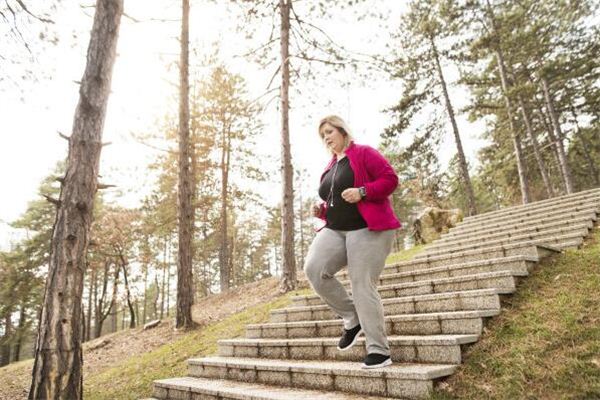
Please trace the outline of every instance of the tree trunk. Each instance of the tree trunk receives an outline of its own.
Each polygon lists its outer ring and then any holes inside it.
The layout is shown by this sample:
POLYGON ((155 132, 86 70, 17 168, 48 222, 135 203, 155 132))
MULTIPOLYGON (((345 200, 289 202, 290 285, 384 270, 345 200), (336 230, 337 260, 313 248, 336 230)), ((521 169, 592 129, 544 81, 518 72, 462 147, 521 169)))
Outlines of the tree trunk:
POLYGON ((143 310, 142 321, 141 323, 142 325, 146 323, 147 315, 146 317, 147 301, 147 288, 148 272, 148 268, 149 268, 148 264, 144 264, 144 278, 143 283, 144 281, 143 298, 143 310))
POLYGON ((158 273, 156 273, 155 276, 155 280, 156 292, 153 303, 154 307, 154 318, 158 318, 159 314, 158 309, 158 301, 160 292, 159 287, 160 289, 158 277, 158 273))
POLYGON ((11 361, 11 348, 10 341, 12 333, 11 311, 9 310, 5 313, 4 321, 4 333, 0 341, 0 366, 8 365, 11 361))
POLYGON ((165 297, 166 272, 167 258, 167 241, 165 236, 165 239, 163 251, 163 258, 162 269, 163 271, 161 284, 160 289, 161 302, 160 303, 160 317, 161 321, 164 317, 165 297))
POLYGON ((136 320, 136 327, 140 325, 139 320, 140 311, 139 308, 139 302, 137 297, 136 296, 135 303, 135 315, 137 315, 138 316, 136 320))
POLYGON ((282 196, 282 213, 281 217, 282 229, 282 257, 283 261, 281 278, 280 283, 280 292, 287 292, 296 289, 296 273, 294 249, 294 223, 293 200, 293 169, 291 159, 291 154, 289 132, 289 50, 290 15, 291 0, 280 0, 279 4, 281 20, 281 37, 280 41, 281 53, 281 66, 282 76, 281 93, 282 139, 281 146, 282 196))
MULTIPOLYGON (((559 170, 560 166, 558 152, 555 145, 555 141, 552 127, 546 116, 542 108, 543 98, 542 100, 538 99, 537 94, 533 94, 533 102, 537 111, 539 115, 540 120, 544 126, 547 133, 548 133, 549 139, 551 145, 554 162, 553 167, 556 166, 559 170)), ((528 68, 525 66, 521 66, 526 75, 529 82, 533 85, 537 85, 537 84, 528 68)))
POLYGON ((116 332, 117 328, 117 317, 118 309, 117 311, 118 305, 117 301, 118 291, 118 280, 120 272, 120 268, 119 264, 115 261, 115 274, 113 288, 112 297, 109 310, 109 314, 111 317, 111 327, 110 332, 116 332))
POLYGON ((26 314, 26 306, 23 302, 20 307, 19 316, 19 322, 17 330, 17 335, 16 342, 14 350, 14 356, 13 358, 16 363, 20 360, 20 354, 22 349, 22 345, 24 340, 24 336, 26 335, 25 328, 27 315, 26 314))
POLYGON ((136 325, 136 319, 135 312, 131 298, 130 290, 128 282, 128 276, 126 266, 128 265, 128 261, 127 261, 122 253, 123 252, 119 252, 119 256, 121 261, 121 266, 123 271, 125 288, 126 290, 126 298, 128 307, 130 314, 130 321, 129 328, 133 329, 136 325))
POLYGON ((171 273, 170 275, 171 257, 171 238, 170 233, 168 238, 167 253, 167 257, 166 270, 167 274, 166 295, 166 314, 167 318, 169 317, 170 313, 170 281, 171 273))
POLYGON ((77 400, 82 398, 82 370, 81 325, 83 281, 90 226, 93 215, 94 196, 97 190, 97 180, 102 142, 102 134, 110 88, 120 22, 123 6, 123 0, 97 0, 87 56, 87 64, 80 86, 80 98, 75 113, 67 160, 66 173, 62 184, 53 231, 50 256, 41 319, 39 325, 29 399, 62 399, 77 400))
POLYGON ((89 341, 91 336, 90 332, 91 328, 92 313, 93 313, 92 309, 94 288, 96 277, 96 268, 91 269, 88 294, 87 317, 85 333, 84 337, 84 341, 89 341))
POLYGON ((526 108, 521 94, 519 94, 518 99, 521 112, 525 125, 527 133, 532 145, 534 151, 534 155, 536 159, 544 185, 545 190, 549 198, 554 197, 554 191, 540 150, 536 135, 534 134, 529 114, 526 108))
POLYGON ((462 178, 464 184, 467 192, 468 208, 469 215, 476 215, 477 213, 476 202, 473 188, 469 173, 465 155, 463 150, 462 143, 455 117, 453 107, 451 103, 442 69, 436 44, 434 38, 430 36, 430 41, 432 48, 438 74, 438 75, 443 92, 447 111, 452 127, 454 135, 462 178))
POLYGON ((304 208, 303 203, 302 190, 299 190, 299 203, 300 205, 299 210, 300 242, 300 259, 299 268, 303 268, 304 264, 304 255, 305 257, 304 250, 305 243, 304 230, 304 208))
POLYGON ((486 0, 487 6, 487 10, 492 25, 496 40, 495 46, 496 46, 495 52, 501 81, 501 86, 506 107, 511 133, 516 159, 523 205, 530 202, 530 193, 526 170, 526 166, 524 162, 519 135, 514 124, 513 109, 512 102, 509 95, 509 86, 505 64, 503 54, 500 43, 499 34, 496 25, 495 17, 489 0, 486 0))
POLYGON ((227 139, 228 134, 226 121, 223 121, 223 131, 221 137, 221 221, 220 244, 219 255, 220 277, 220 289, 222 293, 230 289, 230 280, 231 280, 229 264, 228 221, 227 222, 228 215, 227 211, 228 203, 228 193, 229 151, 228 147, 229 143, 227 139))
POLYGON ((110 333, 114 333, 118 331, 118 303, 116 302, 112 304, 110 316, 110 333))
POLYGON ((588 163, 588 166, 590 174, 594 180, 594 185, 599 186, 600 184, 600 175, 598 170, 593 159, 589 150, 591 147, 591 142, 590 144, 582 133, 578 121, 577 114, 575 108, 571 102, 570 108, 574 121, 576 129, 576 134, 577 138, 581 141, 583 153, 587 163, 588 163))
MULTIPOLYGON (((105 320, 109 314, 111 305, 109 307, 105 313, 104 308, 104 302, 106 299, 109 276, 110 262, 105 261, 104 270, 103 281, 102 294, 100 298, 96 304, 95 319, 95 338, 101 336, 102 327, 105 320)), ((114 282, 115 286, 118 279, 118 268, 116 267, 114 282)))
POLYGON ((560 171, 560 164, 558 152, 555 141, 556 142, 552 127, 542 107, 536 97, 535 101, 536 105, 536 109, 548 135, 549 145, 551 149, 553 157, 553 162, 552 167, 556 169, 559 173, 562 180, 562 174, 560 171))
POLYGON ((192 205, 192 180, 190 168, 189 90, 189 79, 188 74, 189 62, 189 0, 182 0, 181 52, 180 65, 180 96, 179 119, 179 182, 178 186, 179 218, 178 265, 177 297, 176 328, 188 329, 195 325, 192 319, 193 289, 192 261, 193 257, 192 240, 194 221, 194 213, 192 205))
POLYGON ((567 193, 573 193, 574 190, 571 173, 563 144, 563 137, 558 116, 554 108, 552 97, 550 91, 549 84, 545 76, 541 76, 542 87, 547 108, 555 134, 555 139, 554 137, 555 144, 558 154, 561 172, 563 176, 565 187, 567 193))

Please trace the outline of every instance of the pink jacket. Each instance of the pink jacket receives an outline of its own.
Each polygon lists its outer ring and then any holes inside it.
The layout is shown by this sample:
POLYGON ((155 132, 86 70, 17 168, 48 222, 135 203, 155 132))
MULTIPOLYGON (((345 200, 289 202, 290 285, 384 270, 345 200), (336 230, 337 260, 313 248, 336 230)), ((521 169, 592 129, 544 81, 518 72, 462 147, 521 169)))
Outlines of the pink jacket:
MULTIPOLYGON (((356 204, 359 212, 366 222, 369 229, 375 231, 401 228, 401 224, 394 212, 391 205, 390 196, 398 186, 398 177, 389 163, 377 150, 370 146, 356 144, 352 141, 345 152, 354 173, 354 188, 364 186, 366 190, 366 196, 356 204)), ((338 159, 334 154, 321 176, 321 182, 326 173, 338 159)), ((321 211, 319 218, 326 220, 326 214, 327 204, 323 201, 320 205, 321 211)))

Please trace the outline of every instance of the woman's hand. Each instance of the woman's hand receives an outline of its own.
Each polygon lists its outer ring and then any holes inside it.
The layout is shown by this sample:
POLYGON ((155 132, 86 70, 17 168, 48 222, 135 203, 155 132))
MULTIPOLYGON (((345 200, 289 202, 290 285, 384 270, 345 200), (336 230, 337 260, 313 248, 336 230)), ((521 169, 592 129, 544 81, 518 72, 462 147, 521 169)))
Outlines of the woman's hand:
POLYGON ((314 203, 311 210, 313 218, 314 217, 319 217, 321 213, 321 208, 319 204, 315 203, 314 203))
POLYGON ((348 188, 341 193, 342 198, 346 201, 350 203, 355 203, 359 202, 362 198, 362 196, 361 196, 358 188, 348 188))

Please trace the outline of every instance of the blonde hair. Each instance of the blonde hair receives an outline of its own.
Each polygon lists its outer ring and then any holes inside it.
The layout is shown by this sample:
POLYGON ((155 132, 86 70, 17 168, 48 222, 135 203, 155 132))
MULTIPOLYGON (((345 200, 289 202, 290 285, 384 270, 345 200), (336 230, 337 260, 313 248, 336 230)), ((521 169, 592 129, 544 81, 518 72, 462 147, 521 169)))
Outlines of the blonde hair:
POLYGON ((344 150, 347 149, 350 144, 354 139, 351 132, 349 127, 345 121, 340 117, 336 115, 328 115, 320 120, 318 127, 318 133, 320 138, 323 140, 324 136, 321 131, 322 126, 326 123, 328 123, 339 130, 344 137, 344 150))

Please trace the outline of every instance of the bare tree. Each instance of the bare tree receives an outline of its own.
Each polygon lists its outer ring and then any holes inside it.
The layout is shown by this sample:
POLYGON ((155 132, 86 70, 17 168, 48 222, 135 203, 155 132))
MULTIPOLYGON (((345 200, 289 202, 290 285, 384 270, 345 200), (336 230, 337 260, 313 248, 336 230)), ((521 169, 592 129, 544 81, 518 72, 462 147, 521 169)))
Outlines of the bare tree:
POLYGON ((58 207, 52 237, 51 253, 41 315, 39 325, 29 399, 62 399, 77 400, 82 398, 83 381, 82 372, 82 293, 90 228, 93 214, 94 198, 99 185, 97 180, 102 142, 102 135, 111 82, 123 4, 123 0, 97 0, 95 15, 88 48, 86 68, 80 86, 80 98, 75 113, 72 134, 68 139, 69 145, 66 173, 62 180, 60 198, 51 200, 58 207))
POLYGON ((294 252, 294 228, 293 195, 293 169, 291 161, 291 156, 289 132, 289 87, 290 83, 289 62, 289 41, 291 0, 280 0, 281 32, 280 42, 281 60, 281 87, 280 91, 281 103, 281 119, 282 123, 281 132, 281 165, 283 188, 282 195, 282 240, 283 260, 282 277, 280 283, 280 290, 284 292, 296 289, 296 266, 294 252))
POLYGON ((193 180, 190 166, 189 87, 189 0, 182 0, 181 52, 180 63, 180 96, 179 119, 179 184, 178 188, 179 214, 179 238, 177 296, 176 328, 190 328, 195 325, 192 319, 191 310, 193 302, 193 288, 192 261, 193 257, 192 240, 194 221, 194 212, 192 204, 192 184, 193 180))

